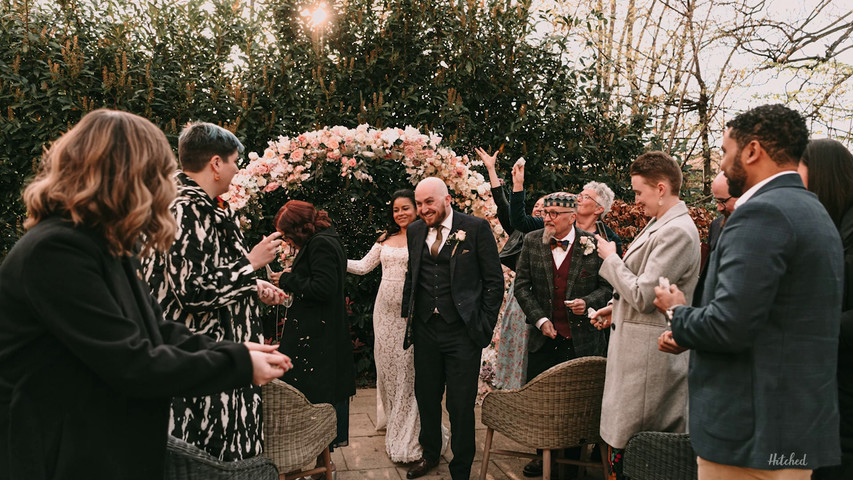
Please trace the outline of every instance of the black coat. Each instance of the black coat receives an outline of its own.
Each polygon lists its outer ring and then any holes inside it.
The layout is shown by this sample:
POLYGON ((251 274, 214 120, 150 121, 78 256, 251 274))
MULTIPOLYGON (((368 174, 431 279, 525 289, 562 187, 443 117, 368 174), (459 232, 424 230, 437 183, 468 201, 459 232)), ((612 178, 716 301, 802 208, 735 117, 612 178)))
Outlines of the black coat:
POLYGON ((250 384, 252 376, 251 356, 243 345, 228 342, 217 343, 205 336, 192 336, 182 324, 163 320, 161 311, 142 282, 137 258, 112 256, 100 235, 56 217, 43 220, 19 240, 0 267, 0 479, 162 479, 170 397, 176 395, 204 395, 250 384))
POLYGON ((349 322, 346 312, 344 286, 346 270, 346 257, 340 241, 334 228, 330 227, 312 236, 300 250, 295 258, 290 272, 282 274, 279 284, 282 289, 294 295, 294 301, 287 313, 287 318, 279 350, 291 358, 294 367, 281 378, 301 391, 312 403, 335 403, 355 394, 355 369, 349 322))

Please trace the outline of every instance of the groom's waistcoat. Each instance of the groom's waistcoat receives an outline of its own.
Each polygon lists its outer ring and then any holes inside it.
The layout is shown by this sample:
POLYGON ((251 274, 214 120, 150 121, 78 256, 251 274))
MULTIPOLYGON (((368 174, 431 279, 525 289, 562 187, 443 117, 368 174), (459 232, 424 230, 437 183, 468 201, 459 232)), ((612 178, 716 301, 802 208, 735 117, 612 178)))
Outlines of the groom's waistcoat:
POLYGON ((450 323, 461 320, 454 304, 451 292, 450 264, 451 248, 441 248, 436 259, 431 256, 428 247, 423 250, 415 300, 415 317, 423 321, 427 321, 436 309, 446 322, 450 323))

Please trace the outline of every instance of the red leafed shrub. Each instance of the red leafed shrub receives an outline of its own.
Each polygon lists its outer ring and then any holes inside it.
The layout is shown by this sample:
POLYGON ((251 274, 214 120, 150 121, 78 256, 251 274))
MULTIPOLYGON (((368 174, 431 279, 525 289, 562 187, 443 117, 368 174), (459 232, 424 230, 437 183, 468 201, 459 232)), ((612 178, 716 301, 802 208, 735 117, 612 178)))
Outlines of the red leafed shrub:
MULTIPOLYGON (((618 199, 613 202, 611 210, 603 220, 623 241, 623 251, 627 250, 627 247, 645 226, 649 219, 642 213, 642 208, 636 204, 632 203, 627 203, 618 199)), ((701 241, 707 241, 708 232, 711 221, 715 218, 715 214, 702 207, 689 207, 689 211, 692 218, 697 227, 701 241)))

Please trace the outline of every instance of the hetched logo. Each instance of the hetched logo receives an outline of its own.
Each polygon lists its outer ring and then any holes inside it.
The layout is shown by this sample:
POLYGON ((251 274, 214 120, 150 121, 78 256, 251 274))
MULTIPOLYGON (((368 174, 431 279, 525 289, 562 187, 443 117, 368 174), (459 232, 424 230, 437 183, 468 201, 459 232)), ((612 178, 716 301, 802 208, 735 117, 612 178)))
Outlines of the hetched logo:
POLYGON ((769 458, 768 465, 772 466, 791 467, 805 467, 807 464, 806 458, 808 454, 803 454, 801 458, 796 458, 795 453, 791 451, 790 455, 772 453, 769 458))

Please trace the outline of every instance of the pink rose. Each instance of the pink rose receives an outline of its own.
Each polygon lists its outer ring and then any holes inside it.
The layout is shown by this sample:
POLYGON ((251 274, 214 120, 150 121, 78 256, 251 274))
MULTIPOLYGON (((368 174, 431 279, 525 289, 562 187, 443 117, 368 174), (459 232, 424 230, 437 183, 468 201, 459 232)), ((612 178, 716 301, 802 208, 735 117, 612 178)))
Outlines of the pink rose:
POLYGON ((263 190, 265 192, 271 192, 275 190, 281 186, 278 182, 269 182, 263 190))

